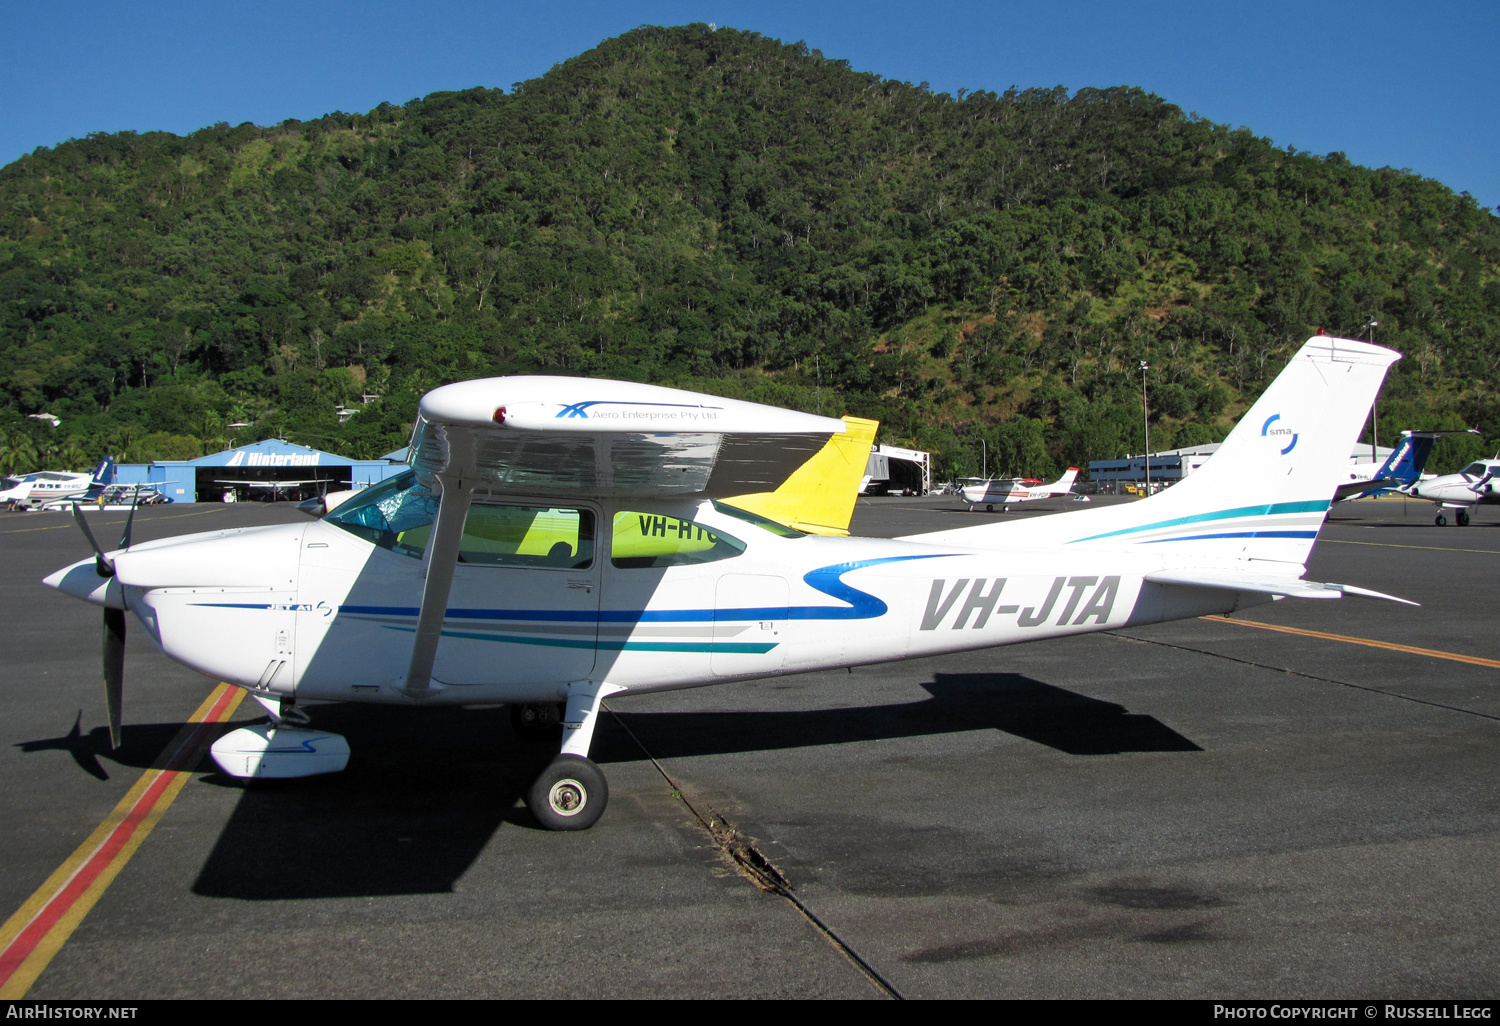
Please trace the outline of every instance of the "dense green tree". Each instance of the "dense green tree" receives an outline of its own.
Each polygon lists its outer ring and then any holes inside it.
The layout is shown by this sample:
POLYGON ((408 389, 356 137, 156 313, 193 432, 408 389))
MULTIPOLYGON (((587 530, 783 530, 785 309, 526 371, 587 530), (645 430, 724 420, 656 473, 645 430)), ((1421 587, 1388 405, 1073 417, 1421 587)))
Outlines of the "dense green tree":
POLYGON ((1309 333, 1359 333, 1373 315, 1382 341, 1406 352, 1381 405, 1380 435, 1450 421, 1500 432, 1500 224, 1470 198, 1412 174, 1280 149, 1249 131, 1209 123, 1134 87, 960 92, 958 97, 860 72, 803 45, 698 25, 633 30, 509 90, 476 88, 272 127, 218 124, 184 137, 158 132, 98 134, 32 153, 0 170, 0 465, 28 470, 49 452, 159 454, 220 445, 234 422, 354 455, 375 456, 403 444, 420 393, 453 378, 536 370, 653 380, 826 412, 880 416, 885 440, 932 449, 942 473, 977 472, 982 441, 1009 472, 1035 474, 1141 449, 1139 359, 1153 364, 1153 443, 1216 439, 1309 333), (63 421, 43 440, 24 415, 46 410, 63 421), (336 405, 363 408, 339 424, 336 405))

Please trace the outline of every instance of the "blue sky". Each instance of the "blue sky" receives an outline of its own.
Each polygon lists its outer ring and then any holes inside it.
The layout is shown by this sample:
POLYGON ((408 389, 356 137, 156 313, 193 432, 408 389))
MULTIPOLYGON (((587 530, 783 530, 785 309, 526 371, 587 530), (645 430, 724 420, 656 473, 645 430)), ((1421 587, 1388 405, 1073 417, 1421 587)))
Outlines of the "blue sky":
POLYGON ((218 121, 267 124, 339 110, 362 111, 444 89, 511 85, 640 24, 716 23, 808 45, 884 77, 929 82, 935 90, 1138 85, 1212 121, 1247 127, 1278 144, 1315 152, 1344 151, 1355 163, 1411 169, 1494 206, 1500 203, 1500 61, 1496 60, 1500 5, 1492 0, 1180 2, 1173 0, 1023 2, 735 2, 490 2, 451 0, 208 3, 0 0, 0 37, 8 41, 0 68, 0 162, 93 131, 160 130, 185 133, 218 121))

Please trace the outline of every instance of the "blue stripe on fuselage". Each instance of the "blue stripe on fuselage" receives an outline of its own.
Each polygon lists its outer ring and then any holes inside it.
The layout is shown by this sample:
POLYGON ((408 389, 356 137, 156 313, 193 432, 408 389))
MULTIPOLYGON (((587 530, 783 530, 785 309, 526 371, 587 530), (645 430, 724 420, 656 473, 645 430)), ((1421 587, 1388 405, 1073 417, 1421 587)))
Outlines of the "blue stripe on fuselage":
POLYGON ((1316 538, 1317 531, 1275 531, 1253 530, 1242 532, 1231 532, 1151 539, 1144 540, 1141 544, 1159 544, 1168 542, 1233 538, 1316 538))
MULTIPOLYGON (((888 612, 888 606, 878 597, 852 587, 842 580, 843 575, 859 569, 890 563, 953 556, 959 553, 945 553, 887 557, 834 564, 809 571, 803 579, 811 588, 849 605, 843 607, 823 606, 756 607, 723 609, 632 610, 549 610, 448 608, 445 620, 484 620, 581 623, 686 623, 737 620, 851 620, 876 618, 888 612)), ((418 617, 421 607, 349 604, 338 607, 341 614, 395 617, 418 617)), ((271 608, 270 604, 216 603, 197 603, 224 608, 271 608)))
MULTIPOLYGON (((1330 500, 1308 500, 1237 508, 1176 518, 1076 539, 1068 544, 1072 544, 1149 531, 1209 522, 1217 520, 1309 512, 1326 512, 1331 506, 1330 500)), ((1206 535, 1189 538, 1166 538, 1158 541, 1194 540, 1213 536, 1206 535)))

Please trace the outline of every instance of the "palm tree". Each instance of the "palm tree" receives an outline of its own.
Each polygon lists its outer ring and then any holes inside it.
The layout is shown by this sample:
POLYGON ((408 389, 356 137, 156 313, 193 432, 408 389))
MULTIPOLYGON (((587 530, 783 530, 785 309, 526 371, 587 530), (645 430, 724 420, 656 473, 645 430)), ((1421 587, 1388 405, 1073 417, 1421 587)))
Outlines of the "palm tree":
POLYGON ((30 438, 22 432, 16 431, 6 432, 0 431, 0 471, 7 474, 28 473, 34 471, 39 466, 39 455, 30 438))

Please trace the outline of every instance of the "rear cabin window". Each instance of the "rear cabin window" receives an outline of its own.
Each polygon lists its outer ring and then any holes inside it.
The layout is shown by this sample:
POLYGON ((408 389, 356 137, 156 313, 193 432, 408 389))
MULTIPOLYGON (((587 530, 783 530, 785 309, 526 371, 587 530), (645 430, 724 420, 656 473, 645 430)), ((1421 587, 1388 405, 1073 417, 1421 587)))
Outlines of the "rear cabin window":
POLYGON ((709 529, 692 521, 656 514, 622 511, 615 514, 613 524, 611 563, 616 568, 660 568, 711 562, 737 556, 745 550, 744 542, 718 531, 709 529))

